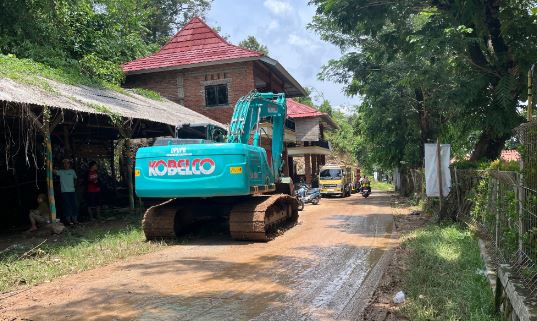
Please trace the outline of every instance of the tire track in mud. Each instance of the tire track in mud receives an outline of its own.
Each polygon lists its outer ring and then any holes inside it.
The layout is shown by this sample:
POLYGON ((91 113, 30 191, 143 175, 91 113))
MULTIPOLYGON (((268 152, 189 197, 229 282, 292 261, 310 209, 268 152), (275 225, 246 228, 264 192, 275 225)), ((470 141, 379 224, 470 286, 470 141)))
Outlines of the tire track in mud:
POLYGON ((318 247, 312 250, 317 258, 325 258, 317 261, 318 263, 298 273, 294 279, 294 291, 285 297, 285 301, 295 307, 290 309, 286 306, 275 309, 268 309, 262 314, 252 320, 280 320, 284 319, 295 320, 336 320, 349 317, 349 313, 356 312, 357 308, 353 301, 360 290, 364 281, 369 274, 379 258, 383 255, 384 251, 373 247, 381 239, 391 235, 392 219, 382 214, 371 217, 349 215, 350 213, 345 213, 346 220, 339 225, 341 230, 371 236, 370 244, 358 248, 351 245, 339 244, 328 248, 318 247))

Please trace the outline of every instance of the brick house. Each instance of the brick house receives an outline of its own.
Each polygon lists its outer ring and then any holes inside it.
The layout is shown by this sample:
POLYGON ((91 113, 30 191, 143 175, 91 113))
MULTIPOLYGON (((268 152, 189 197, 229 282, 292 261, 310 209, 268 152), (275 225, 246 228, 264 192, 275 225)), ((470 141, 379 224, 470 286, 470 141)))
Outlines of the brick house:
POLYGON ((285 92, 287 97, 305 96, 306 92, 298 82, 277 61, 258 52, 239 47, 229 43, 200 19, 196 17, 187 24, 156 53, 149 56, 126 63, 122 66, 126 76, 125 86, 129 88, 135 87, 150 89, 158 92, 168 99, 225 124, 230 121, 235 103, 240 97, 255 89, 261 92, 285 92))
MULTIPOLYGON (((295 154, 295 157, 306 157, 308 164, 314 163, 313 171, 319 168, 314 164, 321 163, 321 155, 329 151, 327 143, 322 140, 323 128, 335 128, 332 121, 319 122, 325 115, 308 106, 296 103, 289 98, 305 96, 306 92, 279 62, 258 52, 246 49, 229 43, 199 18, 195 17, 188 23, 157 52, 149 56, 126 63, 122 67, 126 75, 125 88, 144 88, 153 90, 170 100, 224 124, 228 124, 232 116, 235 102, 241 97, 253 90, 261 92, 284 92, 288 98, 288 115, 284 140, 287 147, 306 147, 309 154, 295 154), (296 116, 299 129, 306 128, 310 133, 309 137, 300 136, 298 143, 295 131, 295 118, 291 114, 296 116), (310 135, 316 132, 321 135, 314 136, 310 135), (315 146, 322 143, 323 147, 315 146)), ((262 124, 263 132, 260 144, 266 150, 269 162, 271 158, 271 124, 262 124)), ((293 173, 293 159, 284 154, 284 174, 288 175, 293 173)), ((306 180, 311 181, 312 174, 310 164, 306 180)), ((294 151, 299 153, 304 150, 294 151)))

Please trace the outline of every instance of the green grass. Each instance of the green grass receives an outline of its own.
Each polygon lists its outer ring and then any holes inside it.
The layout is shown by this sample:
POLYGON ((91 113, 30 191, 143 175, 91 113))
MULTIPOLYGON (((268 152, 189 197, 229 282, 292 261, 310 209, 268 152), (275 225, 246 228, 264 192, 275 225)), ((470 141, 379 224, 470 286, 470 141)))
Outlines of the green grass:
POLYGON ((0 77, 8 78, 19 82, 36 86, 47 89, 48 82, 41 78, 45 78, 72 85, 85 85, 95 87, 107 88, 118 91, 122 91, 121 87, 99 80, 85 76, 75 65, 63 68, 53 68, 44 64, 28 59, 18 58, 13 55, 4 55, 0 54, 0 77))
POLYGON ((137 94, 147 98, 159 101, 163 101, 163 97, 157 92, 152 90, 141 88, 133 88, 132 91, 137 94))
POLYGON ((7 251, 0 253, 0 292, 12 290, 25 286, 46 282, 58 277, 86 270, 111 263, 128 257, 143 254, 164 248, 166 244, 162 242, 146 242, 138 219, 132 218, 124 221, 102 224, 97 226, 85 227, 81 226, 66 232, 59 236, 51 236, 40 246, 34 250, 29 252, 32 248, 41 243, 42 239, 34 240, 32 244, 21 244, 12 247, 7 251))
POLYGON ((383 191, 394 190, 394 188, 393 184, 385 182, 381 182, 373 180, 371 180, 371 188, 374 190, 381 190, 383 191))
POLYGON ((448 320, 481 321, 500 320, 494 313, 493 295, 486 277, 478 272, 484 269, 484 265, 481 259, 477 241, 471 232, 455 226, 431 226, 419 229, 408 234, 403 237, 403 246, 409 253, 405 260, 407 268, 402 277, 404 290, 407 295, 407 300, 402 309, 403 313, 411 320, 415 321, 436 320, 448 320))
MULTIPOLYGON (((86 76, 81 70, 79 65, 76 61, 62 68, 54 68, 47 65, 30 59, 18 58, 13 55, 6 55, 0 54, 0 78, 8 78, 20 83, 37 87, 54 94, 54 90, 47 80, 48 79, 71 85, 83 85, 98 88, 103 88, 115 91, 126 95, 130 95, 130 93, 118 85, 107 82, 103 80, 86 76)), ((156 101, 163 101, 163 97, 158 93, 152 90, 136 88, 131 90, 137 94, 156 101)))

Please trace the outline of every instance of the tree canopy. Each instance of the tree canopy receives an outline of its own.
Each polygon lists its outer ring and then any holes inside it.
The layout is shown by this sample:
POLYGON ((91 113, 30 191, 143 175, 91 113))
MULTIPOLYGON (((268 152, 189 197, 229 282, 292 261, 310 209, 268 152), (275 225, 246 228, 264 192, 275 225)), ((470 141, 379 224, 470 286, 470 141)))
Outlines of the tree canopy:
POLYGON ((238 44, 241 47, 255 51, 259 52, 266 56, 268 56, 269 52, 267 46, 264 45, 258 42, 258 40, 253 36, 248 36, 247 38, 242 41, 238 44))
POLYGON ((194 16, 203 15, 209 8, 212 0, 32 0, 7 0, 0 3, 0 52, 6 54, 14 54, 19 57, 28 58, 56 67, 80 67, 81 71, 116 82, 120 80, 122 75, 119 64, 144 56, 156 50, 187 21, 194 16))
POLYGON ((359 124, 367 154, 374 162, 388 168, 404 163, 419 166, 423 155, 423 144, 440 139, 453 145, 454 152, 460 155, 471 153, 472 159, 495 159, 511 136, 513 128, 522 122, 520 100, 526 100, 527 71, 537 60, 537 24, 532 10, 535 2, 515 0, 498 2, 493 0, 477 1, 424 1, 412 0, 385 2, 370 0, 311 0, 316 7, 316 14, 311 25, 324 39, 338 45, 344 52, 341 58, 329 62, 321 71, 321 78, 334 80, 345 84, 347 95, 363 95, 365 101, 358 110, 359 124))

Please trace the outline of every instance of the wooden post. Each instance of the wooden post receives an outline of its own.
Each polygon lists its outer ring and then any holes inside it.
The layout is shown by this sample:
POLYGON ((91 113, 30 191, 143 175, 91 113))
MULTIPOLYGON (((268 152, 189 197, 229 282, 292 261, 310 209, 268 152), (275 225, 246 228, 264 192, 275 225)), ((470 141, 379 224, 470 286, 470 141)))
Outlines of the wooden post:
POLYGON ((51 215, 50 220, 54 222, 57 214, 56 210, 53 180, 53 162, 51 140, 51 133, 63 120, 63 113, 56 115, 54 119, 51 119, 51 111, 48 106, 44 106, 43 109, 42 121, 30 110, 27 111, 27 115, 29 116, 33 123, 42 134, 44 138, 45 152, 46 179, 47 183, 47 191, 50 211, 51 215))
POLYGON ((312 180, 313 182, 314 178, 318 172, 317 157, 317 155, 315 154, 311 154, 311 160, 312 176, 312 180))
POLYGON ((439 193, 439 219, 441 220, 444 218, 443 211, 444 210, 443 205, 443 189, 442 187, 443 183, 442 178, 441 157, 441 147, 439 141, 439 139, 437 139, 437 173, 438 177, 439 193))
POLYGON ((455 183, 455 187, 457 198, 457 219, 460 212, 460 199, 459 188, 460 188, 458 180, 457 168, 455 166, 454 169, 454 173, 455 183))
POLYGON ((296 173, 294 169, 294 161, 293 157, 288 156, 287 158, 288 164, 289 175, 292 179, 296 174, 296 173))
POLYGON ((133 168, 131 149, 130 139, 126 137, 124 145, 125 149, 126 147, 127 165, 127 177, 129 196, 129 206, 131 210, 135 209, 134 189, 133 180, 133 168))
POLYGON ((304 154, 305 166, 305 181, 307 184, 311 184, 312 178, 311 159, 310 154, 304 154))
POLYGON ((527 231, 527 223, 525 219, 524 205, 526 202, 526 195, 525 191, 523 187, 522 178, 522 174, 515 173, 515 178, 516 184, 515 191, 515 195, 518 202, 518 223, 519 227, 518 240, 518 246, 519 250, 518 258, 519 264, 523 259, 522 253, 524 253, 524 241, 523 237, 527 231))
POLYGON ((111 150, 110 161, 111 170, 112 182, 113 194, 115 198, 116 196, 117 188, 117 182, 115 162, 115 147, 114 140, 111 140, 110 149, 111 150))
POLYGON ((43 114, 43 127, 45 143, 46 157, 46 168, 47 188, 48 198, 51 218, 51 222, 55 222, 57 213, 56 210, 54 191, 53 172, 53 162, 52 153, 51 138, 50 131, 51 133, 50 120, 50 110, 48 107, 44 107, 43 114))
POLYGON ((533 116, 532 115, 532 108, 533 84, 533 77, 534 65, 532 65, 532 66, 528 71, 528 90, 527 109, 527 122, 532 121, 533 116))

